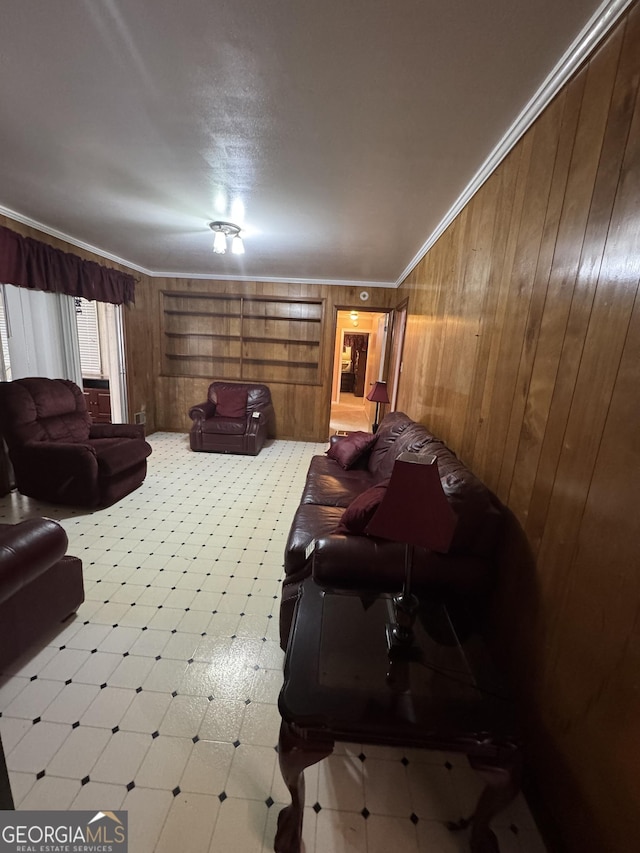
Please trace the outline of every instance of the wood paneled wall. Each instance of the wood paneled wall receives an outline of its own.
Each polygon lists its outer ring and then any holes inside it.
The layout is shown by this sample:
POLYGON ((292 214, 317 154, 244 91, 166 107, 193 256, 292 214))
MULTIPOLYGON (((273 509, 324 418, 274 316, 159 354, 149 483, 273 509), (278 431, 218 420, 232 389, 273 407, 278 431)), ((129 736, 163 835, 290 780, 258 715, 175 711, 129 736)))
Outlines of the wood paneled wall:
POLYGON ((531 759, 539 786, 570 851, 596 853, 637 850, 640 844, 640 308, 638 293, 640 270, 640 5, 634 5, 588 62, 555 99, 405 281, 399 295, 411 298, 398 406, 439 433, 510 508, 524 535, 520 548, 512 540, 498 591, 497 634, 528 717, 531 759))
MULTIPOLYGON (((321 385, 289 384, 272 380, 267 364, 257 379, 270 386, 276 414, 277 437, 301 440, 326 441, 328 433, 336 312, 338 308, 357 307, 361 304, 358 295, 362 288, 334 286, 157 278, 141 280, 136 291, 136 305, 127 314, 127 329, 130 355, 136 353, 130 361, 130 396, 152 414, 155 429, 186 431, 192 426, 188 414, 189 408, 205 399, 210 381, 218 377, 203 378, 171 377, 162 375, 160 311, 160 294, 162 290, 259 296, 324 298, 325 302, 324 322, 320 347, 321 385)), ((397 290, 390 288, 370 288, 367 307, 385 310, 395 306, 397 290)))

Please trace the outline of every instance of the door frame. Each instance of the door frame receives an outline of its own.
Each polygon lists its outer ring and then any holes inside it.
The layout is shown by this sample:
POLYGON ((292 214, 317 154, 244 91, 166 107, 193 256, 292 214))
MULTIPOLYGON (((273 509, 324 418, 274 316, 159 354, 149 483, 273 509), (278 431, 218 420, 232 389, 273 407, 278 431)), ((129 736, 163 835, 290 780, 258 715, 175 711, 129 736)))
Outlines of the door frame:
POLYGON ((403 353, 406 334, 406 328, 408 316, 408 297, 392 310, 392 325, 389 351, 388 380, 388 387, 390 384, 390 406, 389 411, 396 411, 398 394, 403 363, 403 353))

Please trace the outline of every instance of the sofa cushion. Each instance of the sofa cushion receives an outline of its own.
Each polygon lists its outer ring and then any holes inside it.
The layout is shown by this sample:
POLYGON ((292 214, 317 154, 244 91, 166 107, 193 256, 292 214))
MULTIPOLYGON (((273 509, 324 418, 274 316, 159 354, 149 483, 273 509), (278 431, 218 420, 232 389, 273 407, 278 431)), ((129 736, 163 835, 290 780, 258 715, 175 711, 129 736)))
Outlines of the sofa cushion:
POLYGON ((215 390, 216 400, 216 416, 228 418, 241 418, 246 416, 248 393, 247 388, 239 385, 218 385, 215 390))
POLYGON ((414 422, 405 414, 401 412, 393 412, 384 417, 376 434, 377 439, 369 454, 368 465, 368 470, 379 479, 382 479, 379 468, 388 457, 389 452, 393 452, 393 447, 399 435, 414 422))
POLYGON ((396 437, 392 445, 390 446, 385 458, 380 460, 376 474, 377 478, 381 479, 390 477, 396 460, 401 453, 408 452, 419 453, 427 447, 434 438, 423 425, 411 422, 396 437))
POLYGON ((201 433, 206 434, 239 435, 244 435, 246 430, 246 417, 238 418, 214 417, 202 422, 201 427, 201 433))
POLYGON ((80 442, 88 439, 91 422, 82 391, 70 380, 55 380, 31 377, 1 384, 0 424, 9 448, 31 441, 57 441, 80 442))
POLYGON ((330 474, 316 476, 307 480, 300 503, 323 505, 345 509, 357 497, 372 484, 370 476, 365 472, 357 471, 358 476, 343 480, 330 474))
POLYGON ((386 494, 389 478, 369 488, 356 497, 345 510, 334 532, 338 534, 350 534, 363 535, 366 527, 386 494))
POLYGON ((456 473, 451 472, 440 478, 446 496, 458 519, 449 553, 454 554, 470 554, 489 557, 496 551, 503 522, 503 515, 497 504, 484 484, 469 471, 461 466, 462 470, 456 473))
POLYGON ((331 445, 326 454, 331 459, 337 462, 339 466, 345 470, 351 468, 375 443, 378 437, 374 434, 361 431, 354 431, 348 435, 341 437, 331 445))

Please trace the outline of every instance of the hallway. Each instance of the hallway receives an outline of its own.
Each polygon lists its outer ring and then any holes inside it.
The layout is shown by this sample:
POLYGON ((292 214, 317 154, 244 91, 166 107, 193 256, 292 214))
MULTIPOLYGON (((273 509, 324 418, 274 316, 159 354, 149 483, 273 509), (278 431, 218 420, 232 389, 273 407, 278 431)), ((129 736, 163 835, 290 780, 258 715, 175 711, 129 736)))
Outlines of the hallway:
POLYGON ((369 421, 367 416, 365 407, 367 403, 364 397, 355 397, 353 393, 343 392, 340 395, 340 402, 331 404, 330 429, 330 434, 334 433, 338 430, 346 430, 350 431, 359 430, 370 432, 372 424, 369 421))

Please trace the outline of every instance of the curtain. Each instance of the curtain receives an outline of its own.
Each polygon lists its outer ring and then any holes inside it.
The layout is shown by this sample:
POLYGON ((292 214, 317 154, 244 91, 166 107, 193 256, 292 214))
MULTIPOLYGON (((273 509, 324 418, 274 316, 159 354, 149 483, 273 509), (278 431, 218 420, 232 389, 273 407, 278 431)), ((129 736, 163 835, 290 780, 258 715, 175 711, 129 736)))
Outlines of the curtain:
POLYGON ((81 388, 83 386, 78 333, 74 298, 58 293, 61 337, 62 358, 64 367, 64 377, 73 381, 81 388))
POLYGON ((367 350, 368 344, 368 335, 358 334, 348 334, 344 333, 344 345, 352 347, 352 352, 367 350))
POLYGON ((45 243, 22 236, 0 225, 0 281, 28 289, 59 293, 116 304, 130 303, 134 302, 135 277, 90 261, 86 261, 77 256, 52 247, 45 243))

